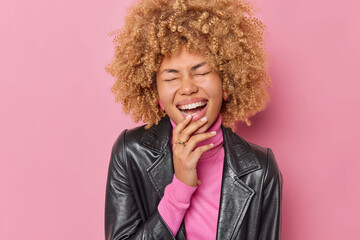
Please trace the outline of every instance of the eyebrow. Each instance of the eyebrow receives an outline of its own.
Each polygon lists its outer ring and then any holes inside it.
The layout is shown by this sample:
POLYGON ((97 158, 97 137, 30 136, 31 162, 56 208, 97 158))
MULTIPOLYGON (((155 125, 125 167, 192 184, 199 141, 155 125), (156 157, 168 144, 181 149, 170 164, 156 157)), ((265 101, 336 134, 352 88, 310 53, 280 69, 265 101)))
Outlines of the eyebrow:
POLYGON ((197 69, 205 65, 206 64, 208 63, 205 62, 201 62, 203 63, 200 63, 192 67, 191 68, 192 71, 197 69))
MULTIPOLYGON (((193 71, 207 64, 207 62, 203 62, 198 64, 197 64, 191 67, 191 71, 193 71)), ((172 73, 178 73, 179 71, 175 69, 164 69, 160 74, 165 72, 172 73)))

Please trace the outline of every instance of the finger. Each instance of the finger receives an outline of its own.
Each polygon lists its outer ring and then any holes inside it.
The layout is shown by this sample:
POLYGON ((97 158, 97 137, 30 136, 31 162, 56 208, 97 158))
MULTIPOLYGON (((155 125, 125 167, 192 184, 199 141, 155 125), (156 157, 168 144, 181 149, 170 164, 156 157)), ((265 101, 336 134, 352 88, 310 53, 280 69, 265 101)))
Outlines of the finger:
POLYGON ((215 145, 211 143, 211 144, 206 145, 199 147, 196 148, 192 153, 194 158, 193 159, 197 162, 192 164, 197 164, 197 163, 202 154, 207 151, 213 148, 214 146, 215 145))
MULTIPOLYGON (((193 115, 189 115, 185 117, 187 118, 182 119, 173 130, 173 139, 174 141, 178 141, 180 139, 180 135, 184 128, 191 122, 192 116, 193 115)), ((181 139, 181 141, 186 141, 189 139, 187 138, 185 139, 181 139)))
POLYGON ((191 135, 195 132, 202 126, 207 122, 207 118, 205 117, 202 118, 196 121, 192 122, 185 127, 179 136, 182 139, 189 139, 191 135))
POLYGON ((212 137, 216 135, 216 131, 212 131, 212 132, 201 133, 196 135, 191 136, 186 145, 186 147, 192 151, 196 146, 199 142, 203 141, 212 137))
POLYGON ((197 181, 197 185, 201 185, 201 180, 198 179, 197 181))

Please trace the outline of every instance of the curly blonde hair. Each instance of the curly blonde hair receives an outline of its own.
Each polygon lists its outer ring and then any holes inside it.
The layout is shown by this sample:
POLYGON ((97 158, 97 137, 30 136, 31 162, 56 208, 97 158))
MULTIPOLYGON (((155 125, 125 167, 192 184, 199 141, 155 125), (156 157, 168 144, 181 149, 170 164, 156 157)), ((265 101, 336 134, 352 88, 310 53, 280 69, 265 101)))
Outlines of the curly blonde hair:
POLYGON ((243 0, 141 0, 138 4, 130 8, 123 28, 110 33, 114 38, 115 54, 111 63, 107 65, 106 70, 117 79, 111 89, 115 97, 115 102, 122 102, 124 113, 132 115, 134 122, 142 120, 149 127, 159 122, 166 114, 158 105, 158 94, 156 86, 156 73, 164 57, 177 51, 183 46, 190 52, 203 54, 208 60, 210 65, 221 75, 223 90, 227 99, 222 105, 221 112, 224 126, 234 127, 236 121, 242 121, 251 126, 249 117, 264 109, 268 99, 267 86, 270 86, 270 80, 266 70, 266 55, 264 49, 263 34, 265 27, 254 15, 254 10, 251 4, 243 0))

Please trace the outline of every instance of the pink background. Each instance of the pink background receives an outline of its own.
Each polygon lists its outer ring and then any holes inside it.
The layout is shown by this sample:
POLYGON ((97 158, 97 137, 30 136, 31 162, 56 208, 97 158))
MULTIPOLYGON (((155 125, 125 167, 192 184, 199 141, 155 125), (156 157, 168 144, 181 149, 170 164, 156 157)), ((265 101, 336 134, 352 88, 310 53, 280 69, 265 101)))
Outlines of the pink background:
MULTIPOLYGON (((112 40, 107 33, 121 26, 128 1, 79 1, 59 0, 11 1, 0 2, 0 109, 1 113, 0 136, 0 239, 103 239, 105 184, 111 147, 115 139, 123 129, 135 126, 129 117, 122 114, 120 105, 115 103, 109 89, 114 81, 103 69, 113 56, 112 40)), ((266 34, 267 50, 271 56, 269 71, 273 79, 272 100, 267 110, 253 118, 253 126, 248 128, 241 125, 238 133, 248 140, 273 149, 284 177, 283 200, 283 240, 325 239, 360 239, 359 219, 360 209, 359 139, 360 107, 360 64, 360 32, 358 11, 360 4, 354 0, 333 1, 319 0, 258 0, 257 5, 260 10, 259 16, 269 28, 266 34)))

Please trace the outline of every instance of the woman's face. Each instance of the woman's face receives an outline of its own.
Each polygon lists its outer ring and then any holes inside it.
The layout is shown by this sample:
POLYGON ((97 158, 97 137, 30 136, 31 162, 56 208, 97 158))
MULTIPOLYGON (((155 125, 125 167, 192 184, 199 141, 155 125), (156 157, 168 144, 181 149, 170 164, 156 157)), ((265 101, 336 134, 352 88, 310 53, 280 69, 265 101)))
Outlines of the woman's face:
POLYGON ((160 100, 163 106, 165 111, 172 121, 177 124, 188 115, 192 115, 194 121, 207 116, 208 122, 194 133, 201 133, 206 131, 216 120, 220 111, 222 103, 222 85, 220 75, 211 68, 205 57, 199 54, 195 54, 189 53, 184 47, 175 54, 165 57, 162 62, 157 73, 156 81, 160 100))

